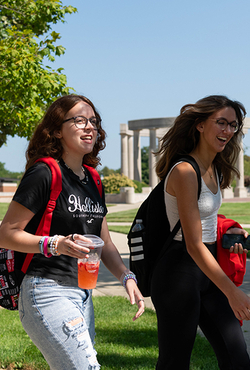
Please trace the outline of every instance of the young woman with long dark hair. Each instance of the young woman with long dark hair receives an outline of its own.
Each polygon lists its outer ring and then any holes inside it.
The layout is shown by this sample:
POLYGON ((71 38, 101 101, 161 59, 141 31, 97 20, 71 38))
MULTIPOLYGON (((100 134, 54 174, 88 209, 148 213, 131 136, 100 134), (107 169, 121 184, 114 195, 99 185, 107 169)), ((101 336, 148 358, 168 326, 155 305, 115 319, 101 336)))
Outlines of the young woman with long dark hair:
POLYGON ((89 170, 84 165, 96 167, 100 161, 98 154, 105 146, 105 132, 102 127, 100 115, 90 100, 80 95, 68 95, 57 99, 48 109, 43 119, 36 129, 28 146, 26 171, 2 223, 0 230, 0 247, 27 253, 35 253, 22 284, 19 299, 19 314, 23 327, 34 343, 38 347, 53 370, 87 370, 100 368, 94 348, 94 314, 90 290, 78 288, 78 279, 77 258, 82 258, 82 252, 89 252, 87 248, 79 246, 75 241, 86 240, 83 234, 93 234, 101 237, 105 243, 102 252, 102 261, 118 280, 123 281, 131 302, 139 306, 134 319, 138 318, 144 311, 143 297, 137 287, 135 276, 127 269, 110 237, 105 216, 107 212, 104 195, 101 197, 89 170), (44 163, 34 161, 43 157, 52 157, 58 161, 62 175, 62 190, 57 200, 52 219, 51 234, 46 242, 56 246, 52 256, 45 253, 45 239, 38 235, 34 235, 49 199, 51 179, 51 172, 44 163), (44 250, 40 247, 44 244, 44 250))
MULTIPOLYGON (((250 298, 239 289, 226 275, 216 260, 217 214, 221 204, 221 190, 229 187, 234 175, 239 175, 235 162, 240 150, 239 142, 242 132, 243 120, 246 112, 243 105, 224 96, 207 96, 194 104, 185 105, 181 110, 173 125, 163 138, 159 152, 160 159, 157 164, 156 171, 161 180, 165 178, 165 202, 171 230, 180 218, 181 228, 154 270, 152 285, 152 299, 157 312, 158 324, 159 356, 156 370, 189 369, 191 354, 198 326, 199 325, 215 351, 220 369, 227 370, 250 369, 250 362, 239 320, 250 320, 250 298), (178 162, 178 156, 189 155, 193 157, 199 166, 202 179, 200 198, 197 200, 198 187, 197 176, 192 166, 186 162, 178 162), (218 174, 222 175, 222 183, 218 174)), ((246 231, 239 229, 230 229, 228 233, 242 233, 246 236, 246 231)), ((236 244, 234 252, 243 253, 242 244, 236 244)))

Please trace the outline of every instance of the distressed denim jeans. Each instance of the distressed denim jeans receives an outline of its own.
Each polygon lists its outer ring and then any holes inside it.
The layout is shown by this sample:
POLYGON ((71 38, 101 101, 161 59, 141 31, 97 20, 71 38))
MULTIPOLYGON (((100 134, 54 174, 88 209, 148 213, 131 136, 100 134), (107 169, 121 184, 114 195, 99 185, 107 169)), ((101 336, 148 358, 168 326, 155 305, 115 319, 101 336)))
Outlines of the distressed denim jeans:
POLYGON ((19 298, 19 314, 22 325, 34 344, 39 348, 49 365, 51 370, 96 370, 101 368, 97 360, 94 345, 95 330, 94 325, 94 313, 92 299, 90 290, 84 290, 77 287, 71 287, 60 284, 54 280, 45 278, 26 275, 22 283, 19 298))

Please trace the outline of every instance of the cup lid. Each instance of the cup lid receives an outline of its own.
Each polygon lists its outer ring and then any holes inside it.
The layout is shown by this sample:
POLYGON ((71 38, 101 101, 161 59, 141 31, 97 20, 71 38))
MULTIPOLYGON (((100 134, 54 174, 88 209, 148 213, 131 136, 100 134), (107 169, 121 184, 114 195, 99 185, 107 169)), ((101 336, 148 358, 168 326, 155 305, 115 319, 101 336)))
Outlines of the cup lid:
POLYGON ((95 247, 93 248, 103 247, 104 243, 104 241, 99 237, 95 235, 89 234, 84 234, 83 236, 91 240, 91 245, 89 242, 81 240, 76 240, 76 243, 81 244, 79 245, 86 246, 88 248, 95 247))

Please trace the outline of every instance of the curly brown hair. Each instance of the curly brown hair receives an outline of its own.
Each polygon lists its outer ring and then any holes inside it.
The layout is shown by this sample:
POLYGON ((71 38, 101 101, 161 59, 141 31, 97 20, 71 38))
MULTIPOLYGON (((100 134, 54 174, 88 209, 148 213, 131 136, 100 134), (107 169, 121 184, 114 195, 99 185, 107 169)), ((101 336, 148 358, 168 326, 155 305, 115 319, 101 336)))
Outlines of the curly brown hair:
POLYGON ((38 125, 35 130, 29 143, 26 153, 26 171, 38 158, 50 156, 58 160, 62 157, 63 149, 61 142, 54 134, 57 131, 61 129, 66 113, 81 101, 83 101, 92 107, 93 110, 96 117, 100 119, 100 126, 98 130, 98 137, 91 153, 84 155, 83 160, 83 164, 85 164, 95 168, 100 164, 100 158, 98 157, 98 153, 105 148, 106 144, 105 142, 106 134, 101 125, 101 118, 93 103, 87 98, 81 95, 70 94, 61 97, 56 100, 52 104, 47 110, 42 120, 38 125))
POLYGON ((212 95, 201 99, 194 104, 188 104, 183 106, 180 111, 180 115, 175 119, 174 124, 161 140, 161 146, 156 155, 160 155, 160 158, 156 166, 156 172, 160 179, 163 179, 166 175, 169 168, 174 161, 180 156, 191 153, 196 147, 199 141, 200 133, 196 128, 198 123, 205 121, 214 113, 226 107, 232 107, 235 111, 239 126, 238 130, 233 136, 223 151, 217 154, 213 162, 222 175, 223 179, 221 186, 222 190, 230 185, 235 174, 239 178, 239 172, 235 165, 235 163, 240 151, 240 140, 243 134, 242 128, 246 112, 244 106, 240 103, 236 101, 233 101, 222 95, 212 95))

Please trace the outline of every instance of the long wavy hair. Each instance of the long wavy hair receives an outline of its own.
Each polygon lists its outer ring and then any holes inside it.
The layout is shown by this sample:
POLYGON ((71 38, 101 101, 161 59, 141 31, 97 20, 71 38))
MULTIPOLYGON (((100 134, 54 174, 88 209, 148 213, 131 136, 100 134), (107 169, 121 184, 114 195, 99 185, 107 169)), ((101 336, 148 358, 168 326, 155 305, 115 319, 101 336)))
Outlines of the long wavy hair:
MULTIPOLYGON (((72 95, 66 95, 59 98, 53 102, 46 112, 42 120, 37 126, 29 143, 26 153, 26 171, 38 158, 50 156, 58 160, 62 157, 63 149, 60 139, 56 138, 55 132, 61 129, 66 113, 74 107, 78 103, 82 101, 91 106, 94 112, 95 116, 101 120, 100 116, 93 103, 87 98, 81 95, 70 94, 72 95)), ((84 155, 83 160, 83 164, 89 165, 95 168, 100 164, 100 160, 98 153, 105 148, 106 144, 105 143, 106 134, 101 125, 101 121, 100 122, 100 126, 98 130, 98 137, 91 153, 84 155)))
POLYGON ((214 113, 226 107, 232 107, 235 111, 239 127, 238 131, 234 134, 232 138, 227 144, 223 151, 217 154, 213 162, 216 167, 222 175, 223 178, 221 188, 224 189, 230 185, 235 175, 240 178, 240 174, 238 170, 235 166, 235 163, 240 151, 240 140, 243 134, 242 128, 246 112, 244 106, 239 102, 230 100, 226 96, 218 95, 212 95, 201 99, 194 104, 188 104, 183 106, 180 111, 180 115, 175 120, 173 125, 161 140, 161 145, 159 151, 155 154, 159 156, 159 159, 156 166, 156 172, 159 178, 162 179, 166 176, 168 170, 171 165, 179 156, 191 153, 196 147, 199 141, 200 135, 199 131, 196 128, 197 124, 206 120, 214 113))

